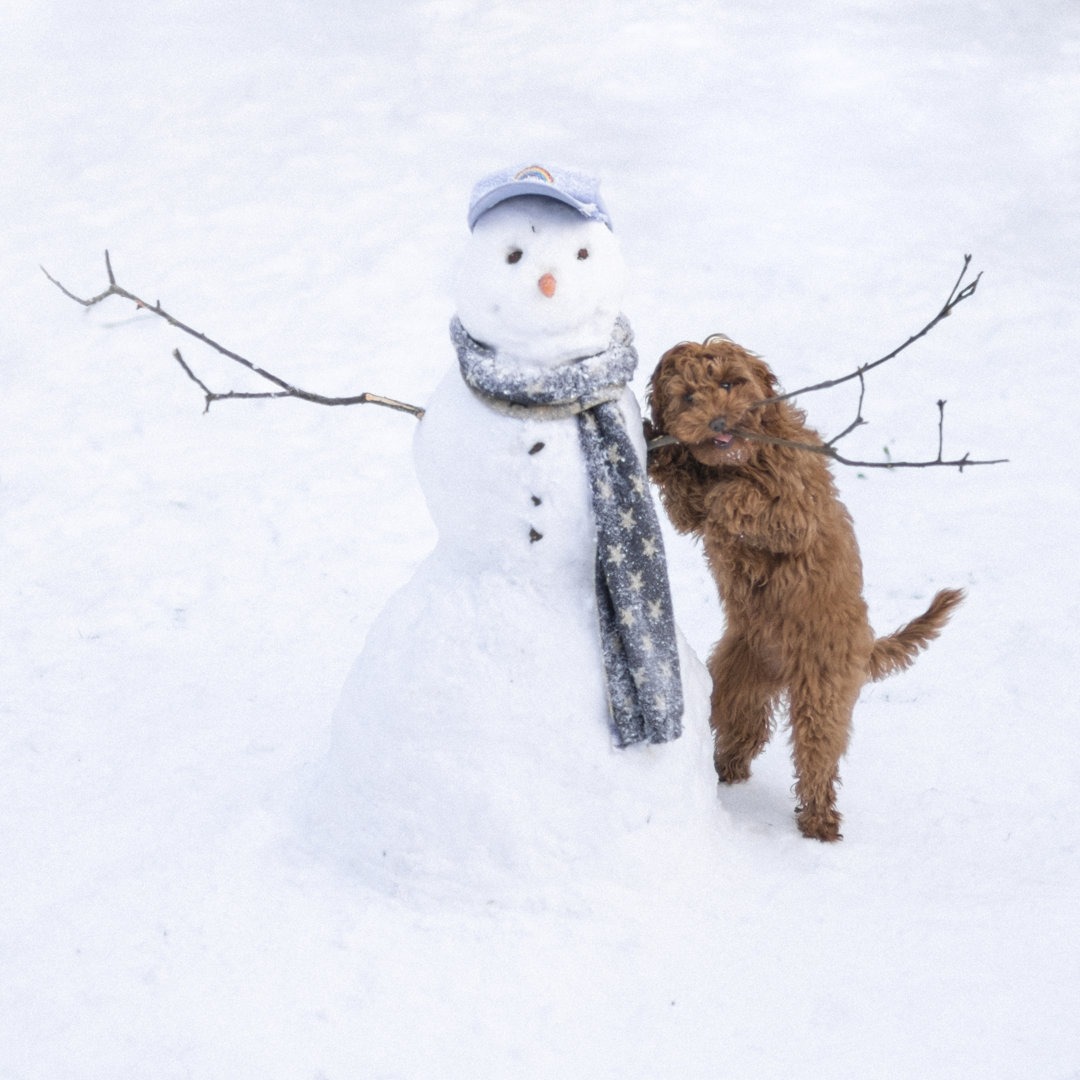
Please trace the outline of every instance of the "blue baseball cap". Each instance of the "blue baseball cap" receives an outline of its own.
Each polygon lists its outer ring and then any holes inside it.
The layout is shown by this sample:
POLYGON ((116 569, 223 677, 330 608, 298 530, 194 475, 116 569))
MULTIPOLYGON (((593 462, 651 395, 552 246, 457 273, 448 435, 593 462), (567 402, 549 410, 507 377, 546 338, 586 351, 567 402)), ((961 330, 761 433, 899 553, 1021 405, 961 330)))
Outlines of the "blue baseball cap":
POLYGON ((481 215, 503 201, 521 195, 539 195, 554 199, 574 208, 587 218, 600 222, 611 229, 611 220, 599 192, 599 180, 571 169, 533 164, 528 166, 505 169, 484 178, 473 187, 469 203, 468 224, 471 230, 481 215))

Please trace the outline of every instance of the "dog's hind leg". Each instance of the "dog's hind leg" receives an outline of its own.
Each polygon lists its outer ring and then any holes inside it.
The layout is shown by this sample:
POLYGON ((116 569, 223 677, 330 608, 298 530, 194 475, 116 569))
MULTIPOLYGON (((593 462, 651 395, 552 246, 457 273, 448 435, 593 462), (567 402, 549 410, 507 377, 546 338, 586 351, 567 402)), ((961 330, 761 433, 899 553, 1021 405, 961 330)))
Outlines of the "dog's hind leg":
POLYGON ((714 763, 719 780, 726 783, 736 783, 749 779, 753 759, 762 751, 772 732, 772 717, 781 689, 778 679, 771 673, 742 637, 728 634, 715 647, 708 664, 713 683, 711 716, 710 721, 714 734, 714 763))
POLYGON ((838 764, 847 747, 852 713, 859 690, 826 685, 791 687, 791 737, 796 776, 795 792, 798 802, 798 826, 805 836, 823 841, 835 841, 842 838, 840 831, 841 815, 836 809, 836 787, 839 778, 838 764))

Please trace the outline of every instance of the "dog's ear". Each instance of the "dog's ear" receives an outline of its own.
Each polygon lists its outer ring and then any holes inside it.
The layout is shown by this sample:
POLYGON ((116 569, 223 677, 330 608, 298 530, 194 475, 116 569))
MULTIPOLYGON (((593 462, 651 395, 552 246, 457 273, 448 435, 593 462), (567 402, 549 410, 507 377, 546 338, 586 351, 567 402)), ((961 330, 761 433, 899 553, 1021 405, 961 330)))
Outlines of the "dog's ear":
POLYGON ((660 429, 663 407, 663 395, 661 389, 663 374, 664 358, 660 359, 649 380, 647 387, 646 403, 648 414, 645 420, 646 428, 646 438, 652 438, 664 433, 660 429))
POLYGON ((765 362, 753 355, 752 360, 752 369, 755 380, 765 392, 763 396, 766 403, 758 408, 764 432, 778 437, 796 440, 805 439, 806 435, 804 430, 805 414, 786 398, 774 401, 783 391, 779 381, 765 362))
POLYGON ((765 390, 765 397, 773 397, 779 393, 779 383, 776 377, 766 363, 754 354, 748 354, 749 362, 754 378, 765 390))
POLYGON ((667 384, 678 363, 679 358, 689 349, 693 347, 691 343, 683 342, 666 351, 659 361, 650 378, 647 389, 647 402, 651 421, 655 435, 664 434, 663 425, 663 416, 669 396, 667 384))

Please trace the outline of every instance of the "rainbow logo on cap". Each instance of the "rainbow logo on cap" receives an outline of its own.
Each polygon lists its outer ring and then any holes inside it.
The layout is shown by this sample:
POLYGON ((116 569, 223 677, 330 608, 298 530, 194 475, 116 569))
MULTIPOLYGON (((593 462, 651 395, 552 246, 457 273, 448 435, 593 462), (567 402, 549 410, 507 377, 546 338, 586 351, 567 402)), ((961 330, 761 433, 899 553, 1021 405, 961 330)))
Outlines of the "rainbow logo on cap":
POLYGON ((554 179, 551 173, 546 169, 538 165, 534 165, 521 169, 512 179, 516 181, 525 180, 536 180, 548 184, 554 184, 554 179))

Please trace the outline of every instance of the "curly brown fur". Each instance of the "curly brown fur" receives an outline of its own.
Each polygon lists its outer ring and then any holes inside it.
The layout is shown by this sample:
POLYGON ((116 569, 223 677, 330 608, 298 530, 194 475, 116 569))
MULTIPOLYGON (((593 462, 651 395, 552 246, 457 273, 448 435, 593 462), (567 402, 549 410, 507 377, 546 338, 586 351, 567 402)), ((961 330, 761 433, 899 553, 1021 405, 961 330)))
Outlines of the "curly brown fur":
POLYGON ((874 640, 862 594, 862 567, 851 519, 841 502, 824 456, 809 451, 748 438, 743 433, 820 446, 818 434, 805 426, 805 415, 785 400, 760 403, 777 395, 777 380, 761 359, 726 339, 709 338, 705 344, 683 343, 664 354, 650 382, 651 434, 675 436, 679 444, 660 447, 650 455, 649 475, 659 486, 662 503, 678 531, 700 535, 725 609, 726 629, 708 661, 713 683, 711 723, 715 734, 715 766, 721 782, 743 782, 772 732, 774 715, 782 699, 789 701, 799 826, 804 835, 826 841, 839 840, 841 815, 836 810, 837 765, 847 746, 854 704, 863 684, 904 669, 939 632, 964 595, 961 590, 941 590, 926 612, 890 636, 874 640))

